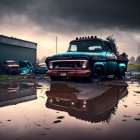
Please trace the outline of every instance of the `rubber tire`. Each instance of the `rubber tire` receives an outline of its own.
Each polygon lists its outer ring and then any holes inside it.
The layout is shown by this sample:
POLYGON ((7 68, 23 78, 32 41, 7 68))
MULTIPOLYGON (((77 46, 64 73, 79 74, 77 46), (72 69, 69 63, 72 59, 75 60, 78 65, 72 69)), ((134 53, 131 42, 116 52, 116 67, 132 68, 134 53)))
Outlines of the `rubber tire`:
POLYGON ((61 77, 54 76, 50 76, 51 81, 57 81, 61 80, 61 77))
POLYGON ((89 79, 91 83, 92 82, 97 82, 102 81, 103 77, 103 72, 102 68, 98 67, 96 68, 95 68, 91 75, 89 79))
POLYGON ((118 76, 119 79, 125 79, 125 69, 120 69, 118 76))

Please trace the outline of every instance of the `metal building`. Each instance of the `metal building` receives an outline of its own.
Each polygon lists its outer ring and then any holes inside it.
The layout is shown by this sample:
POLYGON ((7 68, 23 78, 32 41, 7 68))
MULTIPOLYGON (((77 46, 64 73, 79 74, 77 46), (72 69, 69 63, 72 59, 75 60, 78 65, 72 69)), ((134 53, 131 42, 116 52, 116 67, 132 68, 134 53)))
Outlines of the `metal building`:
POLYGON ((2 62, 6 60, 12 60, 16 61, 17 64, 20 60, 21 61, 27 60, 33 62, 31 63, 35 63, 36 61, 36 55, 37 43, 27 41, 11 37, 7 37, 7 36, 0 35, 0 62, 2 62))

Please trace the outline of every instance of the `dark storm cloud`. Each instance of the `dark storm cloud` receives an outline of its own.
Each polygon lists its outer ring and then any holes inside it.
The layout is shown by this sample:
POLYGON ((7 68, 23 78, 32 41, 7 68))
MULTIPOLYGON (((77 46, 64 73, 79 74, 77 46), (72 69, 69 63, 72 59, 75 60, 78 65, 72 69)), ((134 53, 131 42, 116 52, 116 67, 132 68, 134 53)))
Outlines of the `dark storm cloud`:
POLYGON ((44 29, 54 31, 60 31, 64 32, 71 31, 76 31, 96 29, 105 29, 103 28, 111 29, 118 28, 116 29, 131 30, 140 30, 140 10, 139 5, 140 7, 140 1, 138 0, 84 0, 86 1, 78 0, 0 0, 0 20, 3 20, 4 17, 9 17, 10 20, 12 20, 11 15, 14 15, 19 16, 19 21, 21 15, 27 17, 30 21, 44 29))

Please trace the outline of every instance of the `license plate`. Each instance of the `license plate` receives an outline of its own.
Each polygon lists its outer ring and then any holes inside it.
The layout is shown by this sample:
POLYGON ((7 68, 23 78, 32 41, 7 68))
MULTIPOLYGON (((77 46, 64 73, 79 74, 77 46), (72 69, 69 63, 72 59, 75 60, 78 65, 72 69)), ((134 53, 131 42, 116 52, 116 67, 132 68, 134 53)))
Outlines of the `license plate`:
POLYGON ((61 71, 60 76, 66 76, 66 72, 62 72, 61 71))

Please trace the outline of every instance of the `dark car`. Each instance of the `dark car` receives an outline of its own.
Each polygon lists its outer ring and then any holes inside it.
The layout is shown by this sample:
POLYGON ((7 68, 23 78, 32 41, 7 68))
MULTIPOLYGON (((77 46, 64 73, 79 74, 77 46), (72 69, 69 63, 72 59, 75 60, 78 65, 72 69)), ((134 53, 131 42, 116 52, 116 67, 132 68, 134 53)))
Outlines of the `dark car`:
POLYGON ((19 72, 19 65, 17 65, 15 61, 11 60, 7 60, 6 62, 5 60, 1 66, 1 72, 4 74, 18 74, 19 72))
POLYGON ((33 67, 32 63, 26 60, 24 61, 19 61, 19 65, 20 69, 19 68, 20 73, 32 73, 34 67, 33 67))
POLYGON ((114 51, 112 43, 109 40, 97 38, 95 35, 95 37, 91 36, 89 39, 89 37, 85 38, 76 38, 76 40, 72 40, 69 45, 68 51, 66 53, 58 54, 55 55, 51 57, 47 57, 45 61, 48 67, 48 70, 46 74, 48 77, 49 75, 51 80, 56 80, 60 79, 64 77, 74 77, 72 78, 83 77, 88 78, 91 82, 103 80, 101 79, 109 75, 113 75, 123 79, 125 77, 125 73, 127 69, 127 65, 128 59, 123 57, 117 56, 114 51))
POLYGON ((33 69, 33 73, 38 74, 45 74, 48 70, 48 68, 45 63, 36 63, 33 69))

